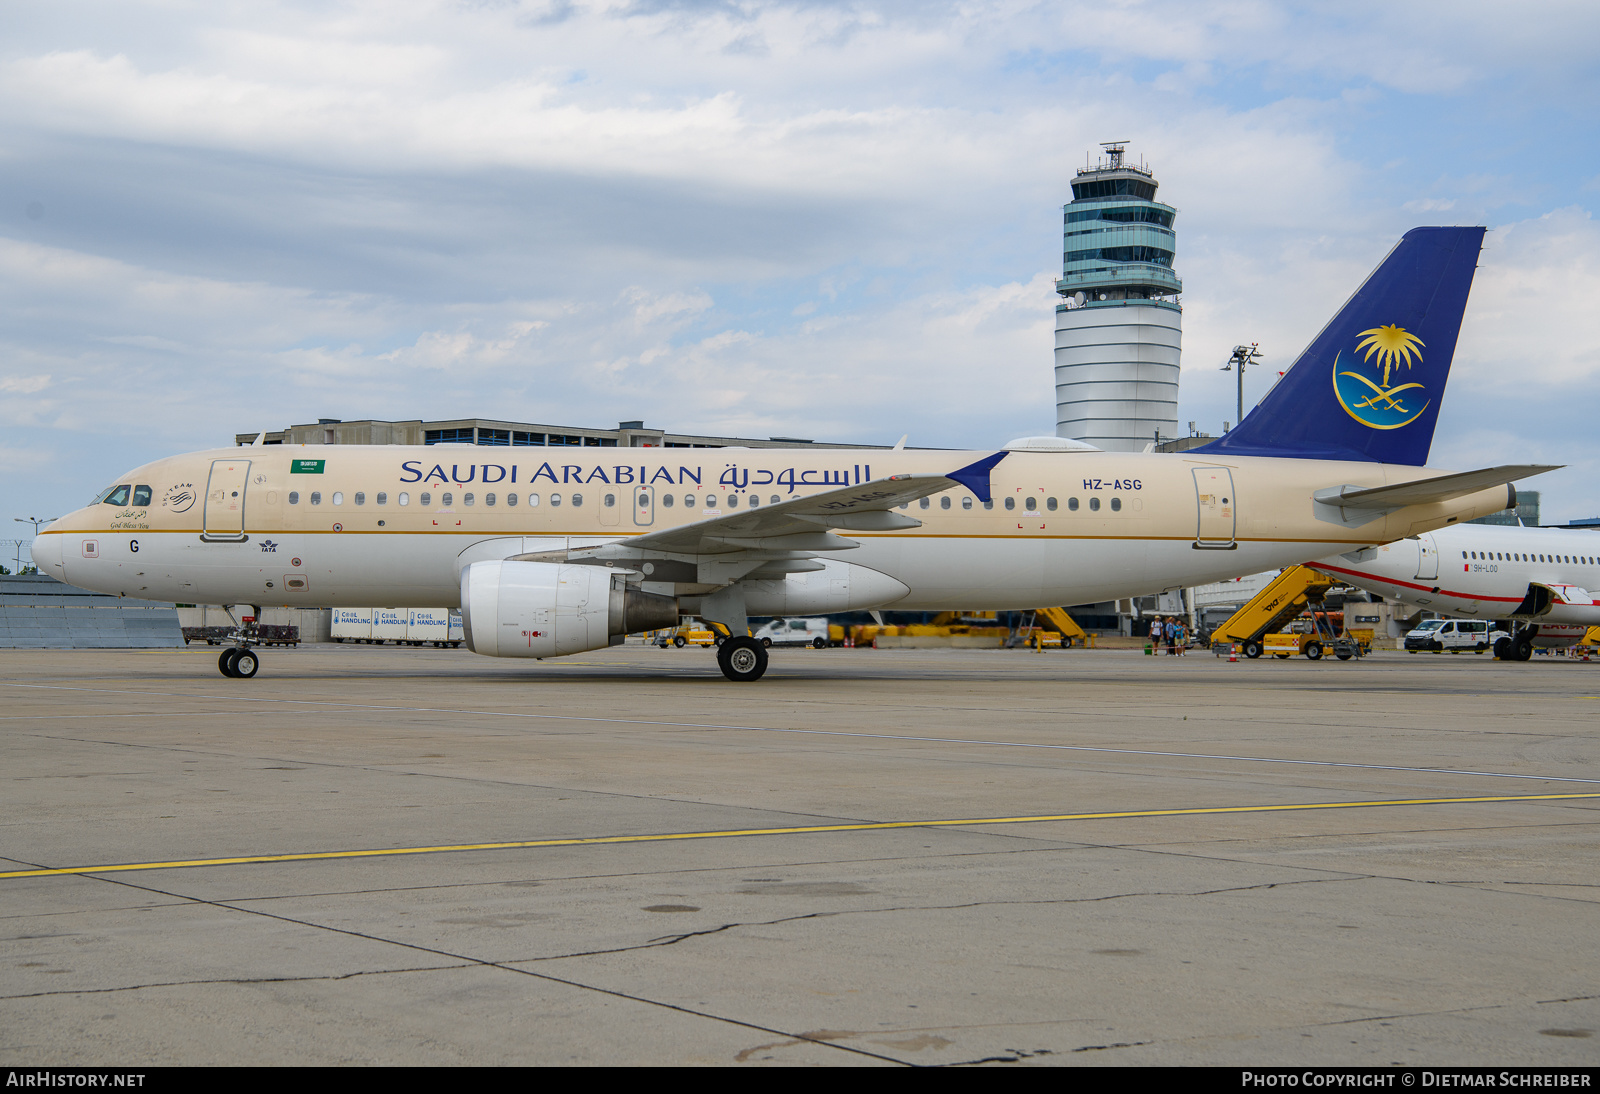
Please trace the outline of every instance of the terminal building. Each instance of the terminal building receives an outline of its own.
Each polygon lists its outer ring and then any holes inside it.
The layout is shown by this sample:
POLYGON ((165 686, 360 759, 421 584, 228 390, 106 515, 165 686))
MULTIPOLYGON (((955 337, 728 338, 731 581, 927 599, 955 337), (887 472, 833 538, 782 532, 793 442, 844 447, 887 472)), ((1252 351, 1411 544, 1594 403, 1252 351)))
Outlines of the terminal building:
POLYGON ((1064 301, 1056 307, 1055 368, 1058 436, 1084 442, 1107 451, 1134 452, 1176 437, 1181 341, 1181 282, 1173 270, 1176 208, 1155 201, 1158 183, 1149 169, 1126 162, 1126 142, 1109 142, 1102 162, 1079 170, 1071 185, 1073 200, 1064 207, 1063 275, 1055 287, 1064 301))
MULTIPOLYGON (((324 418, 313 424, 296 425, 266 433, 261 444, 296 444, 432 445, 441 443, 517 447, 644 447, 713 448, 730 447, 767 448, 806 445, 822 448, 888 448, 884 446, 833 443, 793 437, 743 438, 728 436, 679 434, 645 426, 642 421, 623 421, 614 429, 518 422, 476 418, 433 421, 385 421, 370 419, 351 421, 324 418)), ((247 445, 256 442, 259 432, 235 434, 236 444, 247 445)))

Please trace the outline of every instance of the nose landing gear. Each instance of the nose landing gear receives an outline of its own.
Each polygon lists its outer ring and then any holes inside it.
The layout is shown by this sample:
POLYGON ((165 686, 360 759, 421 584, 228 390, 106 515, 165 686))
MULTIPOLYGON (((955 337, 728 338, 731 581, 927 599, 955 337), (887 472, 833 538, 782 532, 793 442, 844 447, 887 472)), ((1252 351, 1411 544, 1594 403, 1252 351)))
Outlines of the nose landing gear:
POLYGON ((259 668, 259 659, 256 653, 247 647, 235 647, 224 651, 219 658, 219 669, 225 677, 249 679, 255 676, 259 668))
POLYGON ((226 638, 238 644, 220 654, 218 664, 219 670, 225 677, 243 679, 253 678, 258 672, 260 664, 258 655, 249 645, 258 635, 257 627, 261 614, 261 608, 252 605, 253 615, 245 617, 242 622, 234 612, 232 606, 224 606, 237 625, 226 638))

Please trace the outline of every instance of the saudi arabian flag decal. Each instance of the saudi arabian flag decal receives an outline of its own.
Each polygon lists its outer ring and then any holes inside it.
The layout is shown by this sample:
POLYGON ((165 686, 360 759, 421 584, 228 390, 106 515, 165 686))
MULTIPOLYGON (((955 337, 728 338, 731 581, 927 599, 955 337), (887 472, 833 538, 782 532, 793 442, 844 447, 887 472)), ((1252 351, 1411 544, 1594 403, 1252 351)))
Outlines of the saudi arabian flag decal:
POLYGON ((1400 327, 1389 325, 1363 331, 1353 356, 1366 350, 1360 362, 1350 361, 1341 369, 1342 353, 1336 357, 1333 369, 1333 387, 1340 404, 1358 422, 1375 429, 1396 429, 1414 422, 1431 403, 1422 384, 1415 382, 1397 382, 1402 378, 1398 371, 1402 364, 1409 373, 1414 361, 1421 362, 1423 343, 1414 335, 1400 327), (1367 367, 1374 369, 1371 376, 1362 371, 1367 367))
POLYGON ((325 460, 319 459, 296 459, 291 462, 290 474, 324 474, 325 460))

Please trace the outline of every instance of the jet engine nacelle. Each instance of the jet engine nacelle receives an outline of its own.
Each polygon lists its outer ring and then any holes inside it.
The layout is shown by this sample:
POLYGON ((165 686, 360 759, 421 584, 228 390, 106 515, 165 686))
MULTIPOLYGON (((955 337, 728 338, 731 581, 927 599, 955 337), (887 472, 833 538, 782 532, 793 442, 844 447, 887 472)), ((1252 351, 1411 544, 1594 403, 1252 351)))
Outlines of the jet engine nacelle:
POLYGON ((597 649, 620 642, 625 634, 678 625, 679 609, 675 599, 628 588, 624 575, 599 566, 495 560, 472 563, 461 571, 461 607, 464 636, 470 650, 490 657, 551 657, 597 649))

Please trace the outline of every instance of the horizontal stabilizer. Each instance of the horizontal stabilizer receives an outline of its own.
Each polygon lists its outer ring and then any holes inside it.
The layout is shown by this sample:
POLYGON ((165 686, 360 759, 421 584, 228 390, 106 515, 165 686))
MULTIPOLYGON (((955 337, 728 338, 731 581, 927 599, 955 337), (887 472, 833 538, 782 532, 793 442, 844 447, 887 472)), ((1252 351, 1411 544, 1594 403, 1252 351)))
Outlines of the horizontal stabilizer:
MULTIPOLYGON (((1423 479, 1380 487, 1341 486, 1317 491, 1314 496, 1316 501, 1345 508, 1382 510, 1446 501, 1496 486, 1509 484, 1517 480, 1557 469, 1561 465, 1505 465, 1496 467, 1423 479)), ((1515 506, 1515 494, 1512 490, 1508 495, 1508 508, 1515 506)))

